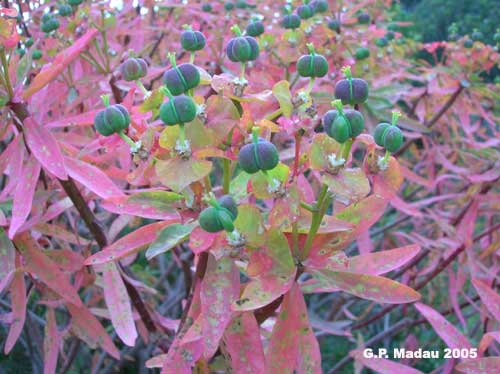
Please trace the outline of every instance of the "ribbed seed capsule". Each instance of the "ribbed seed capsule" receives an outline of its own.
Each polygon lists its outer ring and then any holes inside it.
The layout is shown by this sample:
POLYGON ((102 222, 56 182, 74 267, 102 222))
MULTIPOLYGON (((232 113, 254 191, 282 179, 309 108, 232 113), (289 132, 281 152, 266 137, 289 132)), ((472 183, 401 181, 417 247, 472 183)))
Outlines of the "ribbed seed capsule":
POLYGON ((189 97, 184 95, 180 95, 172 98, 167 102, 162 103, 160 107, 160 119, 167 125, 171 126, 183 123, 187 123, 193 121, 196 116, 196 106, 193 100, 189 97))
POLYGON ((147 72, 147 63, 141 58, 129 58, 123 62, 120 66, 120 71, 124 80, 127 81, 134 81, 146 76, 147 72))
POLYGON ((163 79, 164 83, 173 95, 176 96, 185 93, 190 89, 194 88, 199 85, 200 81, 200 74, 198 70, 195 65, 189 63, 185 63, 174 67, 168 70, 164 73, 163 79))
POLYGON ((229 59, 234 62, 246 62, 255 60, 259 54, 259 47, 257 41, 253 37, 249 36, 240 36, 231 39, 228 43, 226 47, 226 53, 229 59))
POLYGON ((263 23, 260 21, 255 21, 251 23, 246 27, 246 33, 250 36, 255 37, 259 36, 264 33, 265 30, 264 27, 263 23))
POLYGON ((234 230, 234 225, 233 221, 237 218, 238 212, 237 206, 231 195, 225 195, 217 200, 218 207, 211 206, 203 210, 198 217, 198 222, 203 229, 208 232, 218 232, 224 230, 230 232, 234 230))
POLYGON ((282 27, 286 29, 295 29, 300 27, 301 19, 298 15, 294 14, 288 14, 290 15, 285 15, 281 23, 282 27))
POLYGON ((181 45, 185 50, 193 52, 200 50, 204 48, 206 44, 206 38, 200 31, 186 30, 181 33, 181 45))
POLYGON ((127 109, 123 105, 119 104, 115 104, 108 107, 102 110, 97 113, 94 119, 94 125, 96 129, 101 135, 105 136, 109 136, 115 133, 120 132, 124 130, 129 126, 130 122, 130 117, 127 109))
POLYGON ((241 168, 246 172, 250 174, 256 173, 260 170, 272 170, 279 162, 279 154, 275 146, 270 142, 260 138, 255 146, 254 142, 247 144, 241 148, 238 157, 238 162, 241 168))
POLYGON ((349 79, 343 79, 338 81, 335 86, 335 97, 341 100, 343 105, 348 104, 352 105, 355 104, 360 104, 366 101, 368 97, 368 85, 366 81, 362 79, 358 78, 352 78, 352 97, 350 92, 349 79))
POLYGON ((318 78, 322 77, 326 75, 328 71, 328 63, 325 57, 321 55, 317 54, 302 55, 297 62, 297 71, 300 76, 305 77, 318 78))
POLYGON ((300 5, 297 9, 297 15, 302 19, 307 19, 311 18, 314 14, 314 10, 311 6, 307 4, 302 4, 304 5, 300 5))

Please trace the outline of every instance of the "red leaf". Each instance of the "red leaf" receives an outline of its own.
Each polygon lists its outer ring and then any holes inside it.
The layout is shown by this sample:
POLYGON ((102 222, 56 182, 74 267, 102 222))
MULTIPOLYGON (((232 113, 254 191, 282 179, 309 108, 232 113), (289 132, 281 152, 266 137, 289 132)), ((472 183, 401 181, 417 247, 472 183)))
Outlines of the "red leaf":
POLYGON ((70 284, 68 277, 60 270, 58 265, 47 257, 35 241, 27 231, 15 237, 14 242, 17 248, 23 257, 26 271, 35 275, 47 285, 51 289, 62 297, 67 301, 79 307, 83 306, 78 294, 74 287, 70 284))
POLYGON ((284 297, 280 313, 274 326, 266 354, 267 373, 271 374, 278 373, 287 373, 308 374, 321 373, 321 358, 318 343, 310 326, 308 318, 307 308, 302 294, 298 285, 294 283, 290 290, 284 297))
POLYGON ((135 253, 142 249, 142 247, 150 243, 155 240, 158 233, 162 228, 172 223, 171 221, 165 221, 163 222, 158 222, 144 226, 119 239, 114 243, 106 247, 102 250, 89 257, 85 261, 85 265, 96 265, 119 260, 135 253))
POLYGON ((23 92, 23 99, 27 99, 40 90, 49 83, 60 75, 73 60, 79 56, 79 55, 87 46, 91 42, 98 32, 96 29, 90 29, 80 38, 72 43, 70 47, 62 51, 56 56, 51 64, 45 66, 39 74, 37 74, 27 89, 23 92))
POLYGON ((427 319, 432 326, 435 331, 445 342, 449 348, 457 348, 461 349, 466 348, 470 348, 472 347, 470 343, 465 336, 460 333, 457 329, 440 314, 437 311, 426 305, 421 303, 416 303, 415 306, 418 311, 427 319))
POLYGON ((32 117, 29 117, 24 120, 24 125, 27 143, 31 151, 36 158, 47 170, 58 178, 63 180, 67 180, 67 174, 65 169, 63 156, 55 139, 48 130, 36 122, 32 117))
POLYGON ((4 353, 8 354, 14 346, 22 331, 25 320, 27 299, 26 298, 26 287, 24 277, 24 273, 20 271, 16 271, 13 278, 10 289, 11 295, 12 317, 13 317, 9 332, 5 342, 4 353))
POLYGON ((71 304, 67 304, 66 306, 72 317, 71 322, 71 328, 74 333, 94 350, 99 344, 106 352, 116 359, 120 359, 120 353, 107 333, 95 316, 85 307, 77 307, 71 304))
POLYGON ((306 292, 331 292, 341 290, 364 299, 372 300, 378 302, 391 304, 410 303, 420 299, 420 294, 411 288, 407 286, 387 278, 373 275, 361 274, 341 271, 319 270, 308 270, 314 278, 306 283, 301 287, 306 292))
POLYGON ((31 211, 33 199, 40 172, 40 165, 33 155, 28 160, 22 171, 21 177, 18 183, 14 193, 12 215, 11 223, 9 229, 9 237, 12 239, 18 230, 26 221, 31 211))
POLYGON ((402 364, 398 363, 382 358, 377 357, 365 358, 361 351, 356 351, 350 354, 354 356, 355 360, 361 363, 365 366, 373 370, 378 373, 383 374, 392 374, 396 373, 401 374, 422 374, 422 372, 402 364))
POLYGON ((0 227, 0 294, 7 285, 15 270, 15 249, 12 243, 6 235, 4 229, 0 227))
MULTIPOLYGON (((102 202, 102 207, 111 212, 118 214, 126 214, 145 218, 163 220, 179 220, 180 216, 172 204, 172 202, 157 200, 148 197, 147 193, 137 193, 136 195, 113 197, 102 202)), ((151 195, 156 194, 153 191, 151 195)))
POLYGON ((104 286, 103 288, 105 301, 110 314, 111 321, 118 335, 125 344, 133 347, 137 336, 137 332, 134 321, 129 297, 123 280, 114 262, 105 265, 102 273, 104 286))
MULTIPOLYGON (((374 275, 379 275, 387 273, 400 267, 411 260, 420 250, 420 246, 416 245, 409 245, 402 247, 373 253, 365 254, 349 258, 348 263, 348 271, 353 272, 374 275)), ((338 266, 342 271, 343 264, 338 266)))
POLYGON ((115 196, 122 196, 123 192, 111 181, 107 175, 98 168, 94 166, 77 159, 66 157, 65 160, 66 168, 70 176, 100 197, 106 199, 115 196))
POLYGON ((211 358, 217 350, 225 329, 231 320, 232 313, 231 304, 238 299, 239 293, 239 272, 235 266, 233 260, 228 257, 223 257, 217 261, 211 254, 209 257, 207 268, 201 287, 200 295, 202 312, 201 317, 203 340, 205 345, 204 356, 207 360, 211 358))
POLYGON ((265 361, 259 327, 255 318, 253 312, 245 312, 235 317, 226 329, 224 336, 225 348, 229 354, 231 367, 234 374, 242 374, 265 373, 265 361))
POLYGON ((485 306, 497 321, 500 321, 500 295, 492 289, 486 284, 482 281, 476 278, 472 278, 472 283, 485 306))
POLYGON ((44 374, 56 373, 59 350, 62 340, 62 334, 58 331, 54 309, 48 307, 46 315, 45 335, 44 342, 44 374))

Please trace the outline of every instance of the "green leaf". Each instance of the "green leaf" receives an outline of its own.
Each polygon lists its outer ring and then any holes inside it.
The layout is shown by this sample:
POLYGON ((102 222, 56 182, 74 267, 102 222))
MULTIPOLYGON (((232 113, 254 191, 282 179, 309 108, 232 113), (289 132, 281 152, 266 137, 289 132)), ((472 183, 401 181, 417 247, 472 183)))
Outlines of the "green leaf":
POLYGON ((139 107, 139 112, 144 113, 150 112, 150 110, 153 114, 153 117, 156 117, 159 113, 159 108, 163 101, 164 97, 163 93, 158 89, 157 89, 153 91, 152 91, 150 96, 146 98, 143 102, 139 107))
POLYGON ((154 257, 169 250, 173 248, 182 242, 186 241, 192 231, 196 226, 196 224, 189 224, 185 225, 181 224, 174 224, 164 228, 159 234, 153 243, 149 247, 146 252, 146 257, 149 261, 154 257))
POLYGON ((282 185, 288 180, 289 172, 289 168, 287 165, 279 163, 276 167, 268 171, 265 175, 262 171, 251 176, 251 180, 253 191, 255 196, 260 199, 265 199, 273 197, 273 193, 281 188, 282 185))
POLYGON ((212 168, 212 162, 204 160, 197 160, 192 158, 187 160, 177 158, 166 160, 158 160, 156 163, 156 172, 162 184, 176 192, 180 192, 181 191, 192 183, 201 180, 209 174, 212 168))
POLYGON ((309 153, 310 163, 310 168, 317 170, 327 170, 329 166, 328 156, 332 154, 339 155, 340 148, 340 144, 325 134, 319 134, 314 137, 309 153))
POLYGON ((283 80, 274 85, 272 90, 274 95, 279 102, 282 111, 284 116, 288 118, 291 116, 293 109, 291 92, 290 91, 290 82, 283 80))

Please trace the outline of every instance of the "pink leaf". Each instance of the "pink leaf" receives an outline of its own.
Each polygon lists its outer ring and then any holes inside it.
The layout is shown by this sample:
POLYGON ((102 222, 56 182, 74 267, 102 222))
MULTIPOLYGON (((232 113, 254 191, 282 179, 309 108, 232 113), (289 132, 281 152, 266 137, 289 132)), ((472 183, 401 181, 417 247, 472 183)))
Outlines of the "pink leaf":
POLYGON ((67 276, 60 270, 58 265, 48 258, 43 252, 33 237, 27 231, 15 237, 14 242, 17 248, 23 257, 26 271, 35 275, 49 287, 67 301, 79 307, 83 305, 76 290, 71 284, 67 276))
POLYGON ((25 320, 27 299, 26 298, 26 287, 24 277, 24 273, 20 271, 16 271, 13 278, 10 289, 11 295, 12 317, 12 321, 7 338, 6 338, 4 350, 5 354, 7 354, 12 350, 22 331, 25 320))
POLYGON ((7 285, 15 270, 15 249, 10 240, 7 236, 3 228, 0 227, 0 294, 7 285))
POLYGON ((134 321, 129 297, 123 280, 115 264, 113 263, 107 263, 103 270, 104 296, 110 315, 111 320, 117 334, 126 345, 133 347, 137 336, 137 332, 134 321))
POLYGON ((92 126, 94 122, 95 115, 97 114, 98 110, 94 110, 96 111, 91 111, 79 114, 72 116, 65 117, 51 122, 46 124, 45 128, 57 128, 73 126, 92 126))
POLYGON ((470 348, 472 347, 470 343, 465 336, 460 333, 457 329, 440 314, 437 311, 426 305, 421 303, 416 303, 415 306, 418 311, 427 319, 432 326, 436 333, 442 338, 449 348, 457 348, 461 349, 466 348, 470 348))
POLYGON ((232 311, 231 304, 239 297, 239 272, 235 266, 233 260, 228 257, 222 257, 219 261, 210 255, 209 258, 207 268, 201 287, 200 295, 202 312, 201 317, 203 340, 205 345, 204 354, 205 359, 209 359, 214 355, 217 350, 225 329, 231 320, 232 311))
POLYGON ((476 278, 472 278, 472 283, 482 301, 488 310, 497 321, 500 321, 500 295, 492 289, 486 284, 483 281, 476 278))
POLYGON ((22 171, 21 176, 14 193, 11 225, 9 228, 9 237, 12 239, 18 230, 26 221, 31 211, 33 199, 40 172, 40 165, 33 155, 28 160, 22 171))
POLYGON ((113 197, 102 202, 102 207, 111 212, 118 214, 126 214, 145 218, 163 220, 179 220, 179 215, 172 203, 173 202, 179 199, 178 195, 171 192, 161 191, 154 191, 152 192, 145 192, 127 196, 113 197))
POLYGON ((59 350, 62 340, 61 334, 58 330, 56 321, 55 312, 53 308, 48 308, 46 315, 45 335, 44 342, 44 374, 49 374, 56 373, 59 350))
POLYGON ((458 364, 455 368, 459 373, 470 374, 497 374, 500 366, 500 357, 486 357, 477 359, 465 361, 458 364))
POLYGON ((155 240, 158 233, 162 228, 172 223, 171 221, 165 221, 163 222, 158 222, 147 225, 140 228, 121 238, 114 243, 106 247, 102 250, 89 257, 85 261, 85 265, 96 265, 119 260, 135 253, 142 249, 146 245, 155 240))
POLYGON ((260 336, 259 326, 252 312, 245 312, 235 317, 226 329, 223 339, 231 361, 230 363, 233 374, 244 374, 265 373, 265 361, 262 343, 260 336))
POLYGON ((63 156, 56 141, 50 132, 45 128, 36 122, 32 117, 28 117, 24 121, 26 140, 31 151, 36 158, 47 170, 58 178, 63 180, 67 180, 67 174, 65 169, 63 156))
POLYGON ((90 29, 80 38, 72 43, 70 47, 60 52, 54 59, 52 63, 44 67, 41 72, 37 74, 29 86, 27 90, 24 91, 23 95, 23 99, 27 99, 35 93, 42 89, 45 86, 60 75, 66 68, 87 46, 93 39, 98 32, 96 29, 90 29))
POLYGON ((354 356, 355 360, 378 373, 383 374, 392 374, 396 373, 401 374, 422 374, 422 372, 402 364, 391 361, 383 358, 377 357, 365 358, 360 351, 356 351, 350 354, 354 356))
POLYGON ((302 288, 304 292, 331 292, 340 290, 352 294, 361 298, 371 300, 382 303, 394 304, 409 303, 419 300, 421 296, 418 292, 407 286, 387 278, 373 275, 361 274, 342 271, 318 270, 311 269, 309 271, 313 277, 313 279, 304 284, 302 288))
POLYGON ((106 199, 115 196, 122 196, 123 192, 111 181, 107 175, 98 168, 94 166, 77 159, 66 157, 65 160, 66 168, 70 176, 100 197, 106 199))
POLYGON ((298 285, 294 283, 290 290, 285 296, 281 307, 281 311, 274 326, 266 354, 267 374, 282 373, 287 373, 308 374, 321 373, 321 359, 318 343, 310 326, 308 318, 307 308, 302 294, 298 285))
MULTIPOLYGON (((416 245, 409 245, 402 247, 373 253, 365 254, 349 258, 348 263, 348 271, 374 275, 379 275, 387 273, 400 267, 411 260, 420 250, 420 246, 416 245)), ((344 265, 339 265, 340 269, 344 265)))
POLYGON ((110 337, 95 316, 85 307, 77 307, 71 304, 67 304, 66 306, 72 317, 71 322, 71 328, 74 333, 94 350, 97 346, 101 346, 106 352, 116 359, 120 359, 120 354, 110 337))

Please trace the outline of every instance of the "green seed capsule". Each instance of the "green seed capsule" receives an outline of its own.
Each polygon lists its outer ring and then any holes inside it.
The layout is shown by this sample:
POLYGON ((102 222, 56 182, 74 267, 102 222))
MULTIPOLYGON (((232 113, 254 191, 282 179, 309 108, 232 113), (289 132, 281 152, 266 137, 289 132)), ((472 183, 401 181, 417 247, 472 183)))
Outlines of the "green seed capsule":
POLYGON ((282 27, 286 29, 296 29, 300 27, 301 19, 298 15, 294 14, 288 14, 290 15, 285 15, 281 23, 282 27))
POLYGON ((314 15, 314 11, 312 7, 311 6, 307 4, 303 4, 297 8, 297 15, 303 20, 311 18, 314 15))
POLYGON ((198 218, 198 221, 202 229, 208 232, 213 233, 221 231, 224 229, 220 221, 215 207, 208 207, 201 212, 198 218))
POLYGON ((358 48, 355 52, 355 56, 356 60, 363 60, 369 57, 370 56, 370 52, 369 49, 362 47, 360 48, 358 48))
POLYGON ((364 128, 364 117, 359 111, 351 109, 347 109, 343 111, 345 116, 348 119, 350 127, 350 138, 354 138, 361 134, 364 128))
POLYGON ((323 77, 327 74, 328 70, 328 63, 325 57, 321 55, 317 54, 309 54, 301 56, 297 62, 297 70, 298 74, 302 77, 319 78, 323 77))
POLYGON ((356 104, 360 104, 366 101, 368 97, 368 86, 367 82, 362 79, 358 78, 352 78, 352 97, 351 94, 348 79, 343 79, 338 81, 335 86, 335 97, 341 100, 344 105, 348 104, 352 105, 356 104))
POLYGON ((366 24, 370 23, 370 15, 368 13, 364 12, 363 12, 358 15, 358 23, 362 24, 366 24))
POLYGON ((229 59, 234 62, 246 62, 255 60, 259 54, 259 47, 257 42, 254 37, 248 36, 243 36, 230 39, 226 47, 226 53, 229 59))
POLYGON ((473 47, 474 42, 472 40, 468 39, 467 39, 465 40, 464 40, 463 44, 465 48, 469 49, 473 47))
POLYGON ((246 31, 247 35, 254 37, 260 36, 265 31, 263 23, 260 21, 255 21, 251 23, 246 27, 246 31))
POLYGON ((346 118, 340 115, 337 115, 333 122, 327 129, 327 134, 341 144, 347 141, 350 137, 350 127, 349 123, 346 118))
POLYGON ((387 38, 383 37, 379 38, 378 38, 375 43, 377 46, 382 48, 387 46, 388 45, 388 41, 387 38))
POLYGON ((231 215, 233 221, 237 218, 238 214, 238 210, 237 205, 234 199, 231 195, 223 195, 218 199, 218 203, 224 208, 228 210, 231 215))
POLYGON ((241 148, 238 157, 239 166, 246 172, 250 174, 256 173, 260 170, 270 170, 277 166, 279 162, 279 154, 274 144, 263 139, 259 139, 256 147, 254 143, 247 144, 241 148))
POLYGON ((392 126, 386 130, 383 137, 384 137, 384 145, 387 150, 392 153, 396 152, 401 146, 403 142, 403 136, 401 130, 396 126, 392 126))
POLYGON ((392 125, 388 123, 380 123, 375 127, 373 138, 374 136, 375 143, 381 147, 385 147, 384 142, 384 134, 387 129, 392 125))
POLYGON ((58 8, 58 11, 61 16, 66 17, 72 14, 72 7, 68 4, 60 4, 58 8))
POLYGON ((196 106, 192 98, 184 95, 180 95, 172 98, 167 102, 162 103, 160 107, 160 119, 167 125, 172 126, 177 124, 186 123, 193 121, 196 116, 196 106))
POLYGON ((337 19, 333 19, 328 22, 328 28, 338 33, 340 32, 341 26, 341 22, 337 19))
POLYGON ((315 14, 316 13, 323 13, 327 11, 328 9, 328 2, 325 0, 314 0, 309 3, 309 4, 312 8, 315 14))
POLYGON ((248 5, 246 1, 244 0, 238 0, 236 3, 236 8, 240 9, 244 9, 248 7, 248 5))
POLYGON ((196 51, 201 50, 205 47, 206 43, 206 38, 200 31, 186 30, 181 33, 181 44, 184 49, 192 52, 196 51))
POLYGON ((32 46, 34 43, 33 39, 32 38, 28 38, 25 42, 26 47, 28 47, 28 48, 32 46))
POLYGON ((84 1, 82 0, 68 0, 68 4, 73 6, 77 6, 81 4, 84 1))
POLYGON ((340 116, 337 110, 331 110, 324 114, 322 122, 325 131, 330 137, 334 138, 337 142, 341 143, 345 142, 349 138, 355 138, 360 134, 364 128, 364 119, 362 114, 358 111, 350 109, 346 109, 344 112, 344 118, 340 116), (344 126, 347 119, 347 128, 344 126))
POLYGON ((121 64, 120 69, 122 76, 125 81, 134 81, 146 76, 147 72, 147 63, 141 58, 129 58, 121 64))
POLYGON ((385 34, 385 38, 390 41, 394 39, 395 37, 395 33, 393 31, 389 31, 385 34))
POLYGON ((205 12, 210 13, 212 10, 213 9, 211 4, 205 4, 202 6, 202 10, 205 12))
POLYGON ((185 63, 170 69, 165 72, 163 78, 164 83, 173 95, 176 96, 185 93, 189 90, 198 86, 200 82, 200 74, 198 70, 195 65, 189 63, 185 63))
POLYGON ((41 28, 42 31, 46 33, 48 33, 50 32, 58 29, 60 25, 60 22, 54 17, 47 21, 42 23, 41 28))
POLYGON ((238 212, 237 206, 231 195, 225 195, 217 200, 219 207, 214 207, 212 206, 205 209, 200 213, 198 220, 201 227, 208 232, 218 232, 224 230, 231 232, 234 230, 234 225, 233 221, 237 218, 238 212))
POLYGON ((471 39, 474 41, 481 41, 485 38, 484 37, 483 33, 478 30, 474 30, 471 35, 471 39))
POLYGON ((234 4, 230 2, 226 2, 224 5, 224 7, 226 11, 230 11, 234 9, 234 4))
POLYGON ((54 18, 54 14, 50 13, 44 13, 41 18, 41 23, 45 23, 54 18))
POLYGON ((129 126, 130 122, 130 118, 129 114, 127 110, 123 105, 119 104, 115 104, 108 107, 102 110, 97 113, 94 119, 94 125, 96 129, 101 135, 105 136, 109 136, 115 133, 118 133, 124 130, 129 126))
POLYGON ((43 54, 41 53, 43 52, 37 49, 36 49, 34 50, 33 50, 32 54, 32 58, 33 60, 37 60, 41 59, 43 54))

